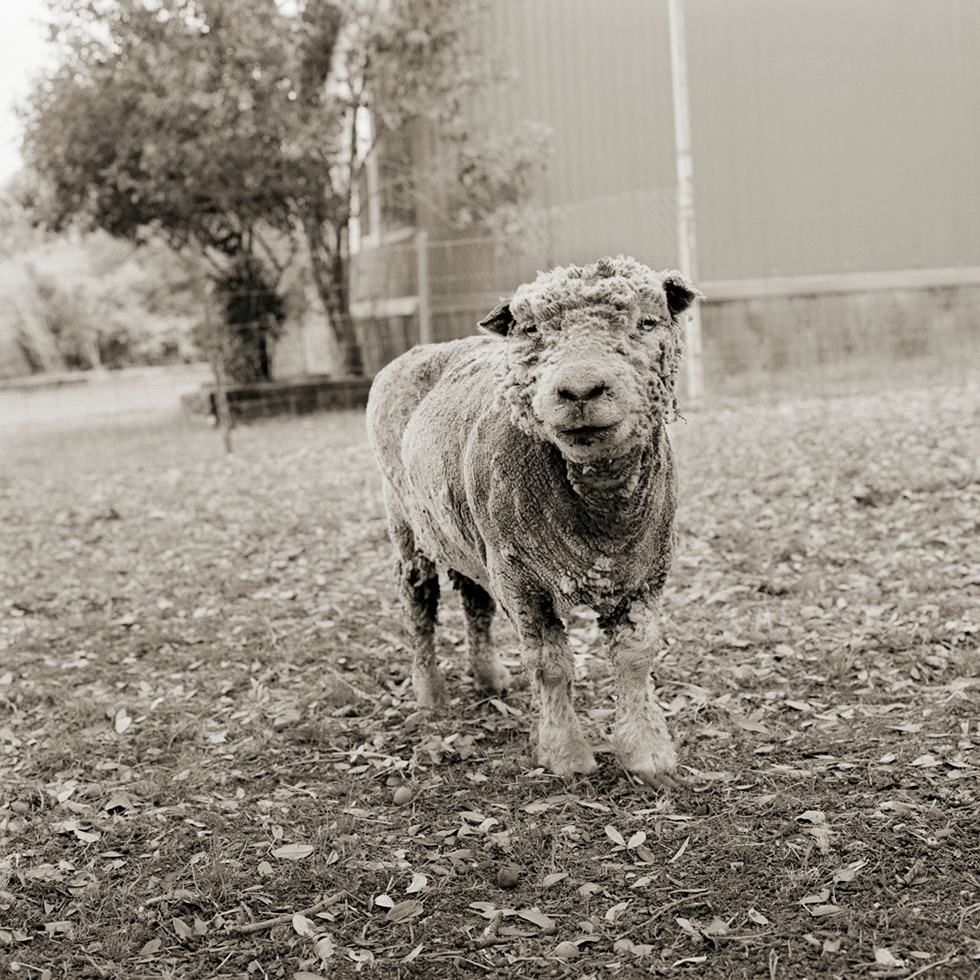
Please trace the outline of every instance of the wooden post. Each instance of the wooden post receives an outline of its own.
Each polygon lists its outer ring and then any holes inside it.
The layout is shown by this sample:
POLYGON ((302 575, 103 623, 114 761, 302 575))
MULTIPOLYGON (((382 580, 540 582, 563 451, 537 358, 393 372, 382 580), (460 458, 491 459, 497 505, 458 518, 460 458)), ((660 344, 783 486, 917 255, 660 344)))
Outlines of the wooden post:
MULTIPOLYGON (((695 283, 698 277, 693 178, 693 162, 691 144, 683 0, 668 0, 668 7, 677 173, 678 177, 678 239, 680 272, 695 283)), ((700 306, 696 303, 689 309, 685 333, 688 400, 692 408, 700 407, 703 397, 703 352, 700 306)))
POLYGON ((430 299, 428 261, 428 232, 424 230, 418 230, 415 237, 417 268, 417 290, 418 304, 417 309, 419 344, 427 344, 433 342, 430 308, 430 299))
POLYGON ((233 425, 227 397, 227 384, 224 366, 226 351, 226 340, 223 324, 215 324, 213 315, 212 300, 213 282, 205 282, 203 291, 206 332, 210 348, 211 364, 215 382, 214 396, 216 420, 222 434, 225 451, 230 455, 233 451, 231 430, 233 425))

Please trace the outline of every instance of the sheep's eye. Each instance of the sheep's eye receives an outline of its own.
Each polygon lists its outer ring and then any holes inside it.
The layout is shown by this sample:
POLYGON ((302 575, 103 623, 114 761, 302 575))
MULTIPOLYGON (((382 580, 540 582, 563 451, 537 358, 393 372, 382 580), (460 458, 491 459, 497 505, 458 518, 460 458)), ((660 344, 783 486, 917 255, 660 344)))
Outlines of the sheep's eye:
POLYGON ((648 318, 641 321, 640 325, 643 330, 651 330, 659 326, 660 322, 657 318, 648 318))
POLYGON ((531 324, 526 327, 524 331, 525 335, 536 335, 538 332, 538 328, 535 324, 531 324))

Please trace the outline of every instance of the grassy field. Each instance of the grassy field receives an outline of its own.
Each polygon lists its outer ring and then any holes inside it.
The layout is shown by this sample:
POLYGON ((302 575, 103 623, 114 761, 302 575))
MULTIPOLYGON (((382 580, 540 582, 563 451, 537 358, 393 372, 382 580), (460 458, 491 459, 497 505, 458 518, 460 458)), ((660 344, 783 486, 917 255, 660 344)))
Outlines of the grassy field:
MULTIPOLYGON (((577 614, 569 625, 579 665, 578 707, 600 752, 601 770, 588 780, 561 782, 528 762, 528 692, 478 702, 461 667, 462 612, 448 587, 439 645, 457 697, 451 715, 430 722, 412 704, 379 485, 359 412, 271 422, 236 431, 233 457, 202 422, 174 417, 5 432, 0 450, 0 974, 29 978, 532 977, 972 977, 980 974, 980 671, 980 384, 961 383, 765 405, 735 401, 672 426, 682 477, 679 554, 666 596, 666 647, 655 669, 659 693, 680 746, 687 789, 660 795, 641 789, 602 748, 613 702, 594 617, 577 614)), ((517 655, 513 632, 502 621, 495 634, 511 660, 517 655)))

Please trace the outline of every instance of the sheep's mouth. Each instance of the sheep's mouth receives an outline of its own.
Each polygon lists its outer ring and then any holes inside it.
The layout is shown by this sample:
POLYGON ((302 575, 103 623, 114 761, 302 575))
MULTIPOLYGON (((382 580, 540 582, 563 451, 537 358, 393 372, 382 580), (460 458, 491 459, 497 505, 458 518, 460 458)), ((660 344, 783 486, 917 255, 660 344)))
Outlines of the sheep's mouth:
POLYGON ((618 422, 617 424, 602 426, 583 426, 574 428, 570 428, 561 430, 561 435, 576 444, 589 444, 595 441, 603 438, 618 428, 618 422))

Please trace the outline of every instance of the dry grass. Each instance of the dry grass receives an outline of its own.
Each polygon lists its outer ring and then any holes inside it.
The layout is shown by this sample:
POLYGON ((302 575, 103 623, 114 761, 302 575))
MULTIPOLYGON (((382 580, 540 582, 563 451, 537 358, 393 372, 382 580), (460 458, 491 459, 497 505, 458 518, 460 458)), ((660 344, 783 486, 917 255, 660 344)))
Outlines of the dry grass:
MULTIPOLYGON (((462 615, 453 596, 442 615, 441 650, 459 698, 451 716, 427 724, 411 704, 379 487, 359 412, 271 422, 236 431, 236 455, 222 457, 217 436, 198 422, 174 420, 9 434, 2 449, 0 552, 0 965, 20 976, 146 978, 408 975, 552 976, 663 975, 806 977, 976 974, 980 849, 976 814, 980 727, 975 661, 980 630, 980 388, 969 384, 767 405, 739 403, 696 414, 672 428, 682 473, 681 547, 667 597, 668 639, 656 676, 693 788, 670 796, 645 795, 605 752, 596 778, 563 784, 528 765, 526 695, 475 703, 461 665, 462 615), (497 887, 501 867, 517 867, 515 888, 497 887)), ((613 702, 593 618, 583 614, 570 623, 580 667, 579 706, 600 746, 613 702)), ((512 657, 514 636, 503 623, 496 633, 512 657)))

